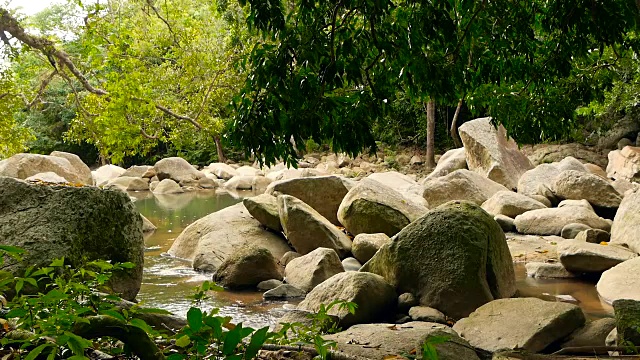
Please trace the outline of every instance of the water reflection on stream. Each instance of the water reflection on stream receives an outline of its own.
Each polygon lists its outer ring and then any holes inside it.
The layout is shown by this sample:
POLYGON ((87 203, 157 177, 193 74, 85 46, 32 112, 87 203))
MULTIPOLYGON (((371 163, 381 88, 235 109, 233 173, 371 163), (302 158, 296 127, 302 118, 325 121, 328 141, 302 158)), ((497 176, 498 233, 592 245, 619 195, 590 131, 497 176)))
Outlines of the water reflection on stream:
MULTIPOLYGON (((189 224, 211 213, 237 203, 245 196, 251 196, 251 193, 243 193, 232 196, 228 194, 218 194, 214 191, 200 191, 189 193, 170 195, 153 195, 148 192, 130 193, 136 199, 135 204, 139 211, 157 226, 157 230, 145 239, 146 245, 144 275, 142 287, 137 298, 148 306, 162 308, 184 316, 192 303, 187 297, 193 293, 193 289, 212 276, 191 270, 190 263, 162 255, 170 248, 173 241, 189 224)), ((521 296, 529 296, 542 298, 548 300, 561 300, 578 304, 592 318, 602 317, 612 313, 611 307, 599 300, 595 287, 595 283, 581 280, 543 280, 528 278, 523 264, 515 264, 518 291, 521 296)), ((235 322, 243 322, 249 326, 257 327, 272 324, 285 311, 284 307, 293 306, 285 302, 264 302, 260 293, 248 292, 225 292, 216 293, 204 306, 207 309, 218 307, 221 314, 232 316, 235 322)))

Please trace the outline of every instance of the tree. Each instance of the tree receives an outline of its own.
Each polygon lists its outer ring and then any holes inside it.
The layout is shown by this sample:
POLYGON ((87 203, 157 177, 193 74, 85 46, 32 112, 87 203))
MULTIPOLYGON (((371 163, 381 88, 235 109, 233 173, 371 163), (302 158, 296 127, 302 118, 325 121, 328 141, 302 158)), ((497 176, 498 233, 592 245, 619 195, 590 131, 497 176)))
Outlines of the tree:
MULTIPOLYGON (((35 50, 46 56, 40 59, 39 73, 50 73, 66 82, 73 95, 70 99, 77 112, 67 136, 70 141, 86 141, 97 146, 104 160, 119 162, 126 156, 147 153, 159 144, 168 143, 177 148, 187 148, 199 143, 217 144, 218 159, 225 159, 220 139, 224 132, 230 115, 226 107, 240 82, 240 74, 233 65, 242 54, 246 34, 241 25, 242 10, 236 6, 219 7, 193 0, 173 0, 160 3, 153 0, 146 0, 144 4, 120 0, 111 0, 104 4, 98 3, 85 6, 74 14, 73 9, 49 11, 48 16, 38 16, 39 34, 53 34, 51 38, 36 36, 26 32, 20 22, 4 9, 0 9, 0 30, 23 44, 22 50, 35 50), (63 39, 54 37, 60 32, 67 35, 63 39), (50 24, 62 24, 60 28, 51 29, 50 24), (62 19, 67 21, 50 21, 51 17, 62 19)), ((23 51, 12 59, 14 64, 22 62, 27 55, 23 51)), ((23 74, 32 79, 34 74, 23 74)))
POLYGON ((521 141, 539 141, 565 135, 573 124, 575 108, 598 96, 602 88, 594 88, 593 74, 605 70, 616 59, 594 51, 610 45, 622 53, 631 47, 624 35, 637 28, 638 8, 633 0, 611 2, 485 1, 458 0, 433 2, 429 1, 347 0, 328 2, 291 1, 286 3, 249 0, 248 24, 263 36, 252 51, 246 68, 250 75, 235 102, 236 111, 234 140, 269 163, 282 156, 289 162, 295 161, 295 153, 287 140, 292 136, 298 141, 306 138, 330 140, 333 150, 355 154, 363 148, 376 149, 371 132, 372 121, 383 116, 398 90, 404 90, 415 102, 422 103, 432 100, 439 104, 456 106, 464 101, 475 114, 491 115, 521 141))

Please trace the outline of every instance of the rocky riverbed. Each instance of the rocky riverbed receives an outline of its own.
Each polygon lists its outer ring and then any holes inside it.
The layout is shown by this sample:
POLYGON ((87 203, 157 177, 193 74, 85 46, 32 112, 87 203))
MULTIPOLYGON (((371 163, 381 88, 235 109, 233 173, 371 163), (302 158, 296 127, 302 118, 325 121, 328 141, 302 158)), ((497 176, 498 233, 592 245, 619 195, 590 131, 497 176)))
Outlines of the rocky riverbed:
POLYGON ((495 129, 486 118, 465 123, 459 130, 465 147, 444 153, 433 172, 421 172, 420 157, 349 158, 345 156, 305 156, 299 169, 286 169, 282 163, 271 168, 214 163, 199 169, 178 158, 163 159, 154 165, 124 169, 109 165, 93 171, 90 181, 85 167, 69 154, 45 156, 23 154, 0 162, 0 174, 42 183, 75 183, 122 191, 150 191, 158 198, 208 189, 228 193, 246 189, 261 194, 198 219, 181 232, 168 250, 169 255, 188 261, 194 269, 212 274, 217 282, 232 290, 263 289, 265 299, 302 299, 296 311, 285 314, 281 322, 304 318, 304 312, 317 311, 320 304, 342 299, 358 304, 355 315, 336 308, 331 311, 345 331, 333 336, 342 352, 367 358, 380 358, 413 350, 427 335, 446 334, 450 341, 440 347, 442 359, 475 359, 479 355, 506 350, 546 352, 577 345, 597 348, 623 341, 627 335, 614 335, 615 320, 590 321, 575 303, 519 297, 513 262, 524 262, 528 275, 535 278, 584 279, 597 283, 595 290, 605 302, 612 303, 617 315, 629 308, 621 299, 640 301, 640 243, 637 236, 640 224, 640 147, 627 146, 609 152, 605 170, 601 159, 585 163, 586 154, 536 164, 500 129, 495 129))

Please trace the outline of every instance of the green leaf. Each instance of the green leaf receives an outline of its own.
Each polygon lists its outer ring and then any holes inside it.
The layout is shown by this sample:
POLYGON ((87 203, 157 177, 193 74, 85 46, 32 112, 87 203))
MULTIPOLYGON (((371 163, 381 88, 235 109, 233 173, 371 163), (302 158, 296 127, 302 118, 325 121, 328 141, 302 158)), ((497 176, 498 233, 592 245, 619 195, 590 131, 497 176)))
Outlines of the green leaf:
POLYGON ((269 327, 263 327, 255 332, 251 337, 251 339, 245 351, 245 357, 244 355, 245 360, 249 360, 254 358, 258 353, 260 349, 265 342, 268 336, 269 331, 269 327))
POLYGON ((144 320, 137 318, 135 318, 130 321, 130 323, 131 325, 139 328, 143 330, 148 333, 152 332, 153 330, 144 320))
POLYGON ((68 337, 67 344, 71 351, 76 355, 82 356, 84 359, 84 350, 92 345, 90 341, 65 330, 64 334, 68 337))
POLYGON ((194 307, 192 307, 188 310, 187 314, 187 318, 188 324, 191 329, 196 332, 200 330, 203 324, 203 315, 202 311, 198 308, 194 307))
POLYGON ((106 310, 103 310, 99 311, 99 314, 103 315, 107 315, 115 318, 122 321, 126 321, 126 318, 120 313, 114 310, 110 309, 106 310))
POLYGON ((222 353, 225 355, 229 355, 234 354, 238 344, 239 344, 242 339, 241 333, 242 329, 242 324, 238 324, 236 327, 226 333, 223 345, 222 353))
POLYGON ((188 335, 184 335, 176 340, 175 345, 176 343, 176 346, 184 348, 188 346, 191 342, 191 340, 188 335))
POLYGON ((186 356, 182 354, 176 353, 174 353, 170 355, 165 359, 168 360, 181 360, 185 359, 186 356))
POLYGON ((27 356, 26 355, 25 360, 33 360, 37 358, 47 347, 51 347, 54 345, 49 343, 45 343, 38 346, 29 352, 27 356))

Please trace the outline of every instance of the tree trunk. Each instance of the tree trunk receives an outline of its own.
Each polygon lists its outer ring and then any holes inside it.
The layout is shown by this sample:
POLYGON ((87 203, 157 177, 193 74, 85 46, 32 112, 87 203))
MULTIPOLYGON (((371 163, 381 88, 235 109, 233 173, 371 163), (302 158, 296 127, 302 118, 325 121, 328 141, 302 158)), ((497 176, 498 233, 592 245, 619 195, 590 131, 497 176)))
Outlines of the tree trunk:
POLYGON ((456 147, 459 148, 463 146, 458 130, 458 126, 457 123, 459 116, 460 111, 463 104, 463 100, 461 97, 458 104, 453 117, 450 129, 450 135, 453 140, 456 147))
POLYGON ((435 148, 435 103, 432 99, 426 104, 427 126, 427 139, 426 162, 426 166, 428 169, 432 169, 436 167, 434 150, 435 148))
POLYGON ((219 136, 215 136, 214 139, 216 146, 217 153, 218 157, 218 162, 224 163, 227 160, 225 155, 224 152, 223 148, 221 144, 220 138, 219 136))

